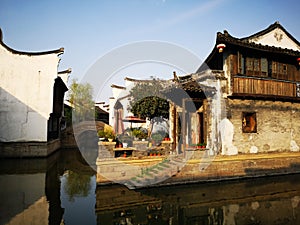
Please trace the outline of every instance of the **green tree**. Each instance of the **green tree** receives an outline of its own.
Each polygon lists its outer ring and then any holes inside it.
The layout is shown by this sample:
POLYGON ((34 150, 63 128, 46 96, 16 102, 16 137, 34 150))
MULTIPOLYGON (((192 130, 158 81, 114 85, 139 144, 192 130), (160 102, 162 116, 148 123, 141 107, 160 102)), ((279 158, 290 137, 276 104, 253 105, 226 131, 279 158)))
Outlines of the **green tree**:
POLYGON ((131 100, 129 109, 133 114, 142 118, 147 118, 147 117, 151 120, 155 118, 160 118, 162 117, 168 119, 169 115, 169 103, 162 94, 160 90, 163 90, 163 82, 157 79, 152 79, 154 80, 144 82, 140 82, 136 83, 134 87, 130 91, 131 100))
POLYGON ((93 120, 95 115, 94 105, 93 96, 92 98, 93 93, 93 89, 91 85, 87 83, 83 84, 78 83, 76 79, 73 79, 71 86, 70 84, 69 93, 69 100, 73 107, 73 120, 74 118, 78 122, 86 120, 93 120))

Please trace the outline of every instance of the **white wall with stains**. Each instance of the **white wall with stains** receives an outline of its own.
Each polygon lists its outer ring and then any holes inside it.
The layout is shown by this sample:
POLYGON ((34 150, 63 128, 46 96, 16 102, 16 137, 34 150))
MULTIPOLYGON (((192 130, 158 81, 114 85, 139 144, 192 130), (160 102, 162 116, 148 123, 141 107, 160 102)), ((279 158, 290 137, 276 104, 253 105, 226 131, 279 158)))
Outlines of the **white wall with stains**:
POLYGON ((47 122, 53 106, 53 92, 54 80, 57 76, 57 71, 59 60, 58 55, 62 53, 63 49, 46 53, 34 54, 11 51, 7 47, 0 44, 0 118, 0 142, 20 142, 37 141, 42 142, 47 141, 47 122))

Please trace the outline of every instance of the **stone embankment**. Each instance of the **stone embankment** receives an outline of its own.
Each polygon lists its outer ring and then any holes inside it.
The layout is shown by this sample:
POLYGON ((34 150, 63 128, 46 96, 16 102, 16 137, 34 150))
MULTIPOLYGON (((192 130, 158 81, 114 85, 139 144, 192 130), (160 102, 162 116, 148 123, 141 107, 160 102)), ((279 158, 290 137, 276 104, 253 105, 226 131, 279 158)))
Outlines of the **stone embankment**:
POLYGON ((119 183, 123 184, 130 188, 139 188, 147 186, 162 186, 180 184, 215 181, 239 179, 289 174, 300 173, 300 152, 282 152, 247 154, 240 154, 233 156, 225 156, 219 155, 211 157, 207 153, 207 151, 199 151, 191 153, 185 153, 192 155, 178 156, 173 155, 137 158, 116 158, 110 157, 108 153, 105 157, 98 157, 97 164, 97 184, 119 183))

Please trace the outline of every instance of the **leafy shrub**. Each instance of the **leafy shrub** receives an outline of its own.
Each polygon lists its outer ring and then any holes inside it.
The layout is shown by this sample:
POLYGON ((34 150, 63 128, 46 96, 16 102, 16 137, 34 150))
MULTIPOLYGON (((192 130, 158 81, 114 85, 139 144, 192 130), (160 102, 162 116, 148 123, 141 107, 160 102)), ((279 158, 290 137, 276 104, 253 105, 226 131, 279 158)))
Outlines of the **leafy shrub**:
POLYGON ((146 132, 141 129, 133 129, 132 134, 133 136, 139 139, 146 139, 148 137, 147 130, 146 132))
POLYGON ((100 130, 98 131, 98 135, 100 138, 111 139, 115 139, 115 135, 113 131, 108 129, 103 129, 105 130, 100 130))

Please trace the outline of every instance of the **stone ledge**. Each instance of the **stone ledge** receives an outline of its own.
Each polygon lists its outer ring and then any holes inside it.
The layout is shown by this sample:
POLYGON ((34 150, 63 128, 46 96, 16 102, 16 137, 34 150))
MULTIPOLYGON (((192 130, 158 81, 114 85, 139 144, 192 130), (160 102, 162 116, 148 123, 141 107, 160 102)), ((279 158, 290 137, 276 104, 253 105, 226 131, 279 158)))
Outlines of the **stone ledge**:
POLYGON ((61 147, 61 143, 59 139, 58 139, 47 142, 0 142, 0 158, 21 158, 40 157, 46 157, 53 153, 61 147))

